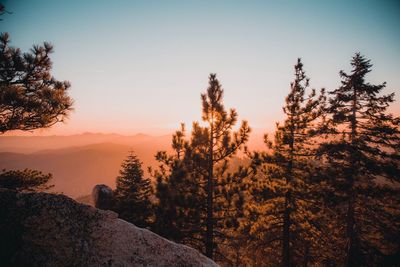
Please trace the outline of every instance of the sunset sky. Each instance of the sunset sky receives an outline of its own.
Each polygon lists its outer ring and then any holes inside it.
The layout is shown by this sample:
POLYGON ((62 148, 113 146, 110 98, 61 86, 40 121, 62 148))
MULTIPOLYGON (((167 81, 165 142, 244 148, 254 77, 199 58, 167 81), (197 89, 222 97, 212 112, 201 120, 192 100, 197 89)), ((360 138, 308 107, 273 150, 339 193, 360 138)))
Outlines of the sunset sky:
MULTIPOLYGON (((216 72, 225 90, 225 106, 237 108, 239 119, 247 119, 251 127, 261 131, 273 131, 275 122, 283 119, 282 106, 293 76, 293 66, 298 56, 303 59, 305 69, 311 80, 311 87, 333 89, 340 84, 339 69, 349 70, 351 56, 358 50, 375 64, 368 80, 373 83, 387 82, 386 93, 395 92, 400 101, 400 1, 205 1, 109 1, 102 0, 70 1, 30 1, 15 0, 2 2, 13 15, 4 15, 0 30, 10 33, 12 44, 26 51, 33 45, 48 41, 55 46, 53 75, 58 79, 71 81, 70 95, 75 99, 74 111, 67 122, 38 134, 69 134, 85 132, 112 132, 124 134, 146 133, 155 135, 169 133, 183 122, 188 124, 201 118, 200 94, 205 91, 209 73, 216 72)), ((390 111, 400 113, 400 102, 396 102, 390 111)))

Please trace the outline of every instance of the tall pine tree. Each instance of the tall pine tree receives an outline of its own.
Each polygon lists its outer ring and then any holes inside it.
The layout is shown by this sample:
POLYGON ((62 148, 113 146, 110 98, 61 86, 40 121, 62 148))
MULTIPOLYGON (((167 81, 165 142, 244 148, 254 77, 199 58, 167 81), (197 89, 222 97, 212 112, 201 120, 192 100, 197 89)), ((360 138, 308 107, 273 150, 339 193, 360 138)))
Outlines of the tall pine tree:
POLYGON ((305 74, 302 63, 299 58, 295 68, 295 77, 290 87, 290 92, 286 98, 286 104, 283 108, 286 117, 282 125, 277 123, 274 141, 270 141, 266 134, 265 141, 269 148, 268 152, 256 153, 252 155, 252 163, 256 173, 252 179, 251 193, 252 197, 249 203, 248 218, 255 218, 255 223, 250 222, 249 232, 261 237, 261 243, 270 248, 270 252, 274 253, 280 244, 280 260, 274 263, 287 267, 302 261, 306 265, 316 258, 319 252, 317 247, 323 242, 322 235, 322 228, 318 221, 324 211, 322 207, 318 208, 320 204, 316 198, 318 186, 311 181, 315 170, 312 160, 316 157, 314 149, 316 140, 313 136, 317 120, 321 115, 321 105, 324 101, 325 96, 323 92, 317 98, 315 90, 311 90, 307 96, 307 91, 309 87, 309 79, 305 74))
POLYGON ((206 126, 201 126, 198 122, 194 122, 190 140, 185 140, 183 131, 179 131, 174 135, 173 144, 176 154, 170 157, 165 153, 158 153, 158 159, 162 163, 160 170, 156 173, 158 177, 158 195, 162 209, 169 207, 168 213, 173 216, 185 214, 185 218, 177 218, 168 223, 176 231, 178 225, 183 226, 176 236, 188 237, 193 240, 197 240, 201 245, 199 249, 209 257, 214 259, 214 252, 219 250, 215 240, 218 239, 218 244, 222 246, 227 239, 228 229, 237 226, 243 200, 240 185, 240 177, 228 171, 230 160, 247 141, 250 130, 245 120, 237 132, 232 130, 237 121, 237 114, 235 110, 226 111, 223 104, 223 90, 215 74, 211 74, 209 78, 209 85, 206 93, 201 95, 203 112, 202 118, 206 126), (175 204, 167 204, 167 202, 172 200, 175 204), (179 188, 174 192, 172 188, 179 188))
POLYGON ((340 88, 330 92, 331 96, 327 110, 327 119, 324 130, 326 141, 320 146, 320 154, 328 166, 327 170, 330 175, 329 181, 334 189, 334 194, 330 197, 335 199, 335 204, 345 226, 344 232, 345 256, 346 266, 359 266, 378 265, 385 255, 399 253, 398 231, 400 227, 399 212, 399 177, 400 141, 399 129, 400 119, 388 113, 387 109, 394 100, 394 94, 382 95, 381 91, 386 87, 385 83, 374 85, 366 82, 365 77, 371 71, 372 63, 357 52, 351 61, 352 70, 350 74, 343 71, 339 72, 342 79, 340 88))
POLYGON ((230 193, 224 193, 231 189, 238 191, 238 187, 229 188, 233 180, 232 176, 225 178, 224 175, 228 167, 228 163, 230 158, 235 155, 239 148, 248 141, 250 129, 244 120, 238 132, 232 134, 232 129, 237 121, 237 114, 234 109, 230 109, 229 115, 222 102, 223 94, 223 90, 215 74, 211 74, 209 78, 209 86, 206 93, 201 95, 203 112, 202 119, 209 125, 204 129, 207 136, 206 141, 208 145, 206 160, 208 165, 206 170, 207 182, 207 210, 206 245, 206 255, 213 259, 215 233, 214 228, 218 218, 215 217, 216 210, 215 203, 219 204, 220 214, 225 217, 230 211, 230 207, 223 207, 226 202, 230 202, 231 198, 230 193), (220 192, 222 196, 215 194, 216 189, 220 192))

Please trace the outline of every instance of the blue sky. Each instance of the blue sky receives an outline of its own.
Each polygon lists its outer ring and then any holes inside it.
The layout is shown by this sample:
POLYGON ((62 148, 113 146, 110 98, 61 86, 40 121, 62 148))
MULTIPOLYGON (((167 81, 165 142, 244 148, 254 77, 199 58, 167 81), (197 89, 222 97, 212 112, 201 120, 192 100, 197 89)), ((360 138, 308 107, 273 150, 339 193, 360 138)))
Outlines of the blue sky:
MULTIPOLYGON (((85 131, 131 133, 142 132, 155 134, 168 132, 178 127, 180 122, 190 123, 201 118, 200 94, 206 90, 208 73, 216 72, 225 90, 225 106, 237 108, 240 119, 247 119, 252 127, 270 132, 274 127, 275 122, 283 118, 282 108, 293 74, 293 67, 297 57, 301 57, 314 88, 325 87, 329 90, 336 88, 340 81, 338 73, 340 69, 350 70, 349 60, 357 50, 372 60, 373 71, 368 78, 373 83, 387 82, 387 93, 394 92, 400 96, 400 1, 166 1, 106 1, 102 0, 68 1, 30 1, 14 0, 1 2, 14 14, 5 16, 0 24, 1 30, 10 33, 13 45, 25 51, 35 44, 49 41, 56 47, 53 56, 55 78, 72 82, 70 94, 75 100, 75 110, 67 124, 57 126, 50 130, 46 130, 43 134, 64 133, 76 133, 85 131)), ((391 110, 400 113, 400 104, 396 102, 391 110)))

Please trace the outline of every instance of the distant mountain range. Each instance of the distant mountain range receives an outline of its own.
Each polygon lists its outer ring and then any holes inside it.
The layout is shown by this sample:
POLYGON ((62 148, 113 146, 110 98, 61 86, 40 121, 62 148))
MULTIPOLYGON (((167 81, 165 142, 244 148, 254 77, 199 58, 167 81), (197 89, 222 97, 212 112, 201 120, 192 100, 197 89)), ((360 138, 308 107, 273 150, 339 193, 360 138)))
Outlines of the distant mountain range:
MULTIPOLYGON (((127 156, 130 151, 134 151, 143 163, 143 169, 147 175, 147 166, 157 166, 154 156, 156 152, 162 150, 171 151, 171 135, 155 136, 140 134, 129 136, 115 134, 86 133, 77 135, 61 136, 0 136, 0 169, 21 169, 30 168, 53 174, 54 191, 63 193, 74 198, 89 195, 94 185, 101 183, 114 187, 121 163, 127 156)), ((262 148, 262 134, 253 134, 249 144, 250 149, 262 148)))
POLYGON ((81 134, 61 136, 59 135, 47 136, 0 136, 0 152, 32 153, 42 150, 66 148, 73 146, 83 146, 91 144, 106 143, 112 143, 130 146, 145 143, 152 143, 154 142, 163 144, 171 141, 171 135, 157 136, 153 136, 142 134, 138 134, 130 136, 115 134, 91 133, 85 133, 81 134))
POLYGON ((122 162, 126 157, 130 151, 134 151, 143 163, 143 168, 146 174, 147 166, 153 166, 157 163, 154 158, 155 153, 159 150, 170 150, 171 136, 168 135, 156 137, 140 134, 132 136, 126 136, 114 134, 99 134, 87 133, 85 134, 66 136, 35 136, 31 137, 21 136, 6 136, 0 137, 0 169, 22 169, 27 168, 36 169, 46 173, 52 173, 54 178, 51 182, 55 185, 54 191, 61 192, 74 198, 90 193, 95 184, 103 183, 113 187, 122 162))

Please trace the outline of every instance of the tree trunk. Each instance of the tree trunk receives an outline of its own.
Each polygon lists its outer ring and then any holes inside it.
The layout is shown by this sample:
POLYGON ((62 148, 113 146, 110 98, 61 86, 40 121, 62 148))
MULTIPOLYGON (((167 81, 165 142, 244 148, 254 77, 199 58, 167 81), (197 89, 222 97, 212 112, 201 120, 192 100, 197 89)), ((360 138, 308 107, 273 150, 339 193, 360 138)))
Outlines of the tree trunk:
POLYGON ((213 177, 213 122, 211 122, 210 133, 209 160, 207 186, 207 211, 206 234, 206 256, 213 260, 214 245, 213 234, 213 225, 214 227, 213 218, 213 194, 214 190, 213 177))
POLYGON ((356 162, 357 160, 357 155, 355 155, 356 150, 357 124, 357 91, 355 87, 353 87, 353 101, 352 106, 351 129, 351 149, 350 162, 351 172, 349 176, 349 193, 348 208, 346 216, 346 233, 347 237, 346 260, 346 267, 354 267, 359 266, 358 261, 358 253, 357 234, 355 228, 356 227, 355 222, 355 189, 354 187, 357 170, 356 162))
MULTIPOLYGON (((285 206, 283 222, 283 233, 282 256, 282 267, 291 267, 290 250, 290 234, 291 220, 290 216, 291 210, 291 188, 289 188, 285 195, 285 206)), ((293 124, 294 126, 293 118, 291 117, 290 137, 291 137, 289 145, 289 160, 287 170, 286 184, 290 186, 292 182, 293 165, 294 155, 294 129, 293 124)), ((293 114, 293 109, 292 112, 293 114)))
POLYGON ((307 242, 305 242, 304 254, 303 267, 308 267, 310 259, 310 244, 307 240, 307 242))
POLYGON ((290 227, 291 223, 290 218, 290 209, 289 205, 290 201, 290 191, 288 191, 285 196, 285 208, 283 222, 283 236, 282 257, 282 266, 285 267, 289 267, 291 266, 290 261, 290 227))
POLYGON ((354 200, 353 196, 351 196, 348 205, 347 215, 347 219, 346 223, 347 225, 347 249, 346 266, 349 267, 354 267, 359 266, 358 261, 358 251, 356 237, 355 227, 354 210, 354 200))

